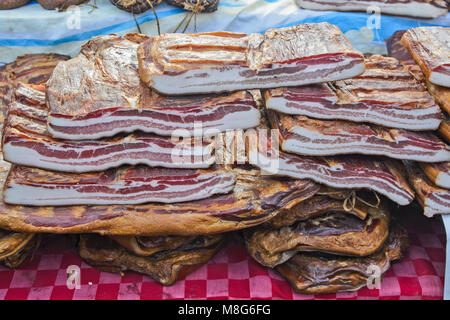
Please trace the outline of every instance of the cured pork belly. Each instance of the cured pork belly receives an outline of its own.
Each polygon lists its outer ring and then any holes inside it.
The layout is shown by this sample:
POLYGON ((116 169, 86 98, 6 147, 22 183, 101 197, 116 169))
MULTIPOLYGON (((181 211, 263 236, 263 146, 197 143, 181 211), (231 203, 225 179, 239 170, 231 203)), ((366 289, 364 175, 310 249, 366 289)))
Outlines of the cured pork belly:
POLYGON ((353 189, 367 189, 375 191, 385 196, 400 205, 408 205, 414 198, 414 193, 409 186, 405 179, 403 169, 400 163, 391 159, 354 155, 321 157, 315 156, 301 156, 280 151, 278 151, 264 135, 259 135, 256 146, 249 148, 249 162, 269 174, 273 175, 286 176, 299 179, 310 179, 314 181, 334 188, 353 189))
POLYGON ((56 139, 51 136, 47 129, 48 110, 45 103, 44 87, 19 85, 16 91, 16 100, 10 105, 8 118, 4 129, 3 152, 5 160, 17 164, 51 170, 70 172, 79 172, 100 171, 120 166, 126 164, 132 165, 143 164, 153 167, 157 166, 169 168, 206 168, 213 164, 215 159, 213 154, 214 144, 212 140, 204 139, 192 140, 184 139, 180 141, 147 133, 139 132, 96 140, 73 141, 56 139))
POLYGON ((402 259, 406 253, 409 245, 409 241, 407 231, 397 225, 391 228, 388 239, 383 247, 377 252, 369 256, 363 257, 348 257, 319 253, 310 253, 302 252, 298 253, 291 259, 285 263, 276 267, 276 269, 282 276, 288 280, 292 287, 297 293, 304 294, 320 294, 333 293, 343 291, 354 291, 366 286, 370 278, 373 277, 373 268, 378 266, 381 276, 390 269, 391 263, 402 259))
POLYGON ((290 211, 292 215, 296 216, 296 221, 278 228, 264 227, 262 226, 251 230, 245 231, 247 248, 251 256, 262 265, 272 268, 290 259, 299 251, 318 251, 345 255, 364 256, 372 254, 381 248, 388 236, 389 214, 386 204, 379 203, 378 208, 370 207, 357 201, 353 208, 346 208, 343 200, 330 199, 329 197, 319 195, 299 204, 290 211), (361 219, 355 211, 363 211, 366 215, 365 219, 361 219))
POLYGON ((426 79, 419 66, 415 62, 410 53, 401 43, 401 39, 406 30, 399 30, 391 37, 386 41, 389 55, 398 59, 418 81, 426 86, 429 92, 433 97, 441 108, 446 112, 445 118, 441 123, 438 129, 439 134, 444 138, 446 142, 450 142, 450 122, 448 116, 450 112, 450 88, 445 87, 433 84, 426 79))
POLYGON ((339 120, 321 120, 313 119, 303 116, 278 115, 274 112, 269 112, 273 128, 279 129, 281 149, 286 152, 304 155, 320 156, 325 155, 354 154, 381 155, 402 160, 412 160, 426 162, 433 162, 450 161, 450 148, 431 132, 414 132, 401 129, 392 129, 378 126, 339 120))
POLYGON ((301 7, 305 9, 316 10, 351 11, 369 12, 370 8, 377 7, 380 13, 393 15, 408 16, 422 18, 435 18, 439 16, 446 15, 447 11, 447 3, 443 0, 388 0, 371 0, 367 1, 353 0, 349 1, 343 0, 296 0, 296 3, 301 7))
POLYGON ((442 27, 418 27, 406 31, 402 38, 402 43, 410 52, 413 58, 420 67, 428 81, 434 84, 450 88, 450 28, 442 27))
POLYGON ((71 57, 55 54, 30 54, 28 55, 20 56, 13 62, 0 67, 0 116, 2 123, 7 114, 7 110, 14 97, 14 92, 15 88, 19 83, 23 83, 39 85, 47 81, 57 63, 68 59, 71 57))
POLYGON ((0 229, 0 263, 9 268, 16 268, 24 262, 28 256, 34 252, 38 248, 40 244, 41 238, 40 236, 32 233, 19 233, 0 229))
POLYGON ((397 30, 393 35, 385 40, 388 56, 396 59, 402 64, 406 67, 416 64, 414 60, 409 52, 403 45, 401 40, 403 35, 407 30, 397 30))
POLYGON ((139 70, 142 79, 147 85, 164 94, 175 95, 232 91, 247 89, 258 89, 285 86, 294 86, 350 78, 360 74, 364 71, 364 59, 337 27, 327 23, 308 23, 285 28, 268 30, 263 34, 250 34, 223 32, 188 34, 165 34, 153 37, 142 42, 138 48, 139 70))
POLYGON ((147 275, 163 285, 171 285, 188 274, 194 271, 210 260, 221 247, 224 242, 224 235, 204 236, 200 236, 186 244, 174 250, 163 251, 149 256, 139 256, 129 252, 111 239, 97 235, 82 235, 79 244, 79 253, 82 259, 89 264, 100 270, 109 272, 122 273, 128 270, 133 271, 147 275))
MULTIPOLYGON (((219 233, 246 228, 262 223, 270 219, 282 210, 287 210, 302 201, 314 195, 319 189, 319 185, 307 180, 278 180, 273 178, 260 176, 256 171, 243 170, 236 178, 236 183, 233 192, 221 195, 215 195, 206 199, 174 204, 162 204, 154 203, 135 205, 73 206, 53 207, 41 207, 10 205, 0 201, 0 227, 23 232, 78 233, 100 233, 106 235, 144 235, 149 236, 168 235, 191 235, 219 233)), ((10 166, 7 162, 0 161, 0 180, 3 185, 10 166)))
POLYGON ((416 192, 418 202, 423 206, 424 216, 431 217, 436 214, 450 214, 450 190, 439 187, 435 185, 430 181, 417 163, 411 162, 405 162, 409 180, 416 192))
POLYGON ((221 170, 202 170, 150 168, 146 166, 122 167, 101 172, 85 173, 78 174, 46 171, 41 169, 13 165, 11 168, 5 184, 3 196, 6 203, 11 204, 42 206, 84 205, 137 204, 152 202, 165 203, 172 203, 190 201, 208 198, 216 194, 224 194, 232 191, 236 181, 234 173, 221 170))
POLYGON ((403 45, 401 39, 406 30, 399 30, 386 40, 389 55, 399 60, 416 79, 425 86, 441 108, 448 114, 450 113, 450 88, 445 87, 433 84, 426 79, 420 68, 416 63, 408 50, 403 45))
POLYGON ((443 188, 450 189, 450 162, 443 162, 439 163, 431 164, 422 163, 420 164, 423 171, 432 183, 438 186, 443 188))
MULTIPOLYGON (((103 36, 92 39, 82 46, 80 54, 70 60, 58 64, 47 84, 46 95, 49 108, 48 129, 53 137, 72 140, 95 139, 112 136, 120 132, 132 132, 138 130, 165 136, 176 135, 205 135, 207 130, 219 130, 251 128, 259 124, 260 114, 252 95, 245 90, 226 95, 214 96, 179 97, 169 98, 158 95, 142 83, 139 76, 136 52, 139 43, 147 37, 131 34, 123 37, 114 35, 103 36), (196 128, 200 123, 201 129, 196 128)), ((172 80, 171 87, 176 87, 177 83, 172 80)))
POLYGON ((358 77, 341 81, 299 87, 271 89, 265 92, 266 107, 286 114, 301 115, 321 119, 339 119, 357 122, 367 122, 382 125, 387 127, 414 130, 434 130, 438 128, 442 117, 439 107, 423 85, 418 82, 396 59, 374 55, 366 59, 366 71, 358 77))

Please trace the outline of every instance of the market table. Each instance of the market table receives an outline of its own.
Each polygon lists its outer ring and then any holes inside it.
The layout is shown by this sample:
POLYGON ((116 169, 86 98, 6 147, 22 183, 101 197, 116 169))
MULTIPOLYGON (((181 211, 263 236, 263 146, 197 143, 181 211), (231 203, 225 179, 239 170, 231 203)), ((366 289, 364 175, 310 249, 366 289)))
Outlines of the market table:
MULTIPOLYGON (((289 299, 378 299, 450 299, 450 263, 445 263, 446 234, 441 217, 429 219, 414 211, 410 213, 406 207, 401 217, 402 223, 407 227, 411 238, 410 250, 402 262, 394 265, 386 274, 379 290, 365 288, 355 292, 316 296, 306 296, 293 293, 288 284, 275 272, 262 267, 248 256, 238 235, 232 236, 227 247, 221 250, 208 264, 171 287, 162 287, 147 277, 132 273, 122 276, 98 271, 81 262, 75 250, 75 236, 46 236, 42 250, 35 253, 33 259, 17 270, 0 269, 0 299, 182 299, 228 298, 233 299, 258 298, 289 299), (69 265, 81 266, 81 288, 74 290, 66 287, 67 269, 69 265), (444 295, 444 275, 446 271, 447 281, 444 295)), ((386 54, 385 39, 391 36, 395 31, 419 26, 450 25, 450 15, 431 20, 424 20, 401 17, 369 15, 364 13, 317 12, 299 9, 292 0, 221 0, 218 11, 208 14, 198 14, 192 20, 186 32, 222 30, 245 32, 262 32, 268 29, 308 22, 319 22, 326 21, 338 25, 357 48, 364 52, 386 54)), ((131 14, 122 11, 111 5, 109 0, 96 0, 97 8, 85 5, 63 12, 43 10, 36 1, 15 10, 0 11, 0 63, 12 62, 17 56, 29 53, 55 52, 74 56, 82 43, 94 36, 112 33, 124 34, 137 31, 136 23, 131 14)), ((183 10, 163 3, 156 8, 162 32, 172 32, 187 13, 183 10)), ((142 32, 150 35, 156 33, 155 17, 151 10, 135 16, 142 32)), ((450 233, 450 215, 442 219, 450 233)), ((450 259, 450 248, 447 244, 447 259, 450 259)))
POLYGON ((81 261, 76 251, 76 236, 64 235, 51 235, 47 236, 40 250, 36 252, 32 259, 16 270, 10 270, 0 266, 0 299, 250 299, 413 299, 442 299, 445 263, 445 233, 440 217, 426 218, 419 211, 407 209, 399 215, 398 220, 408 231, 410 239, 410 247, 407 254, 401 262, 394 264, 381 281, 380 289, 370 289, 366 287, 358 291, 323 295, 302 295, 294 293, 288 283, 276 272, 260 265, 248 256, 239 233, 231 235, 226 246, 204 266, 172 286, 165 287, 157 283, 150 278, 133 272, 128 272, 122 275, 98 271, 81 261), (67 287, 67 268, 74 265, 80 267, 80 289, 71 289, 67 287))

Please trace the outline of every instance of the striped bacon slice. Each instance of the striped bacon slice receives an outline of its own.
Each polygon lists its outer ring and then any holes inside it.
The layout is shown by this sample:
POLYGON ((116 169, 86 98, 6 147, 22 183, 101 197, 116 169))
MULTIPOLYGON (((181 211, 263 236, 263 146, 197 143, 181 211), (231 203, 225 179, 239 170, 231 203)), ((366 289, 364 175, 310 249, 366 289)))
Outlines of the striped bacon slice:
POLYGON ((450 87, 450 28, 446 27, 419 27, 408 30, 402 37, 402 43, 410 52, 413 58, 420 67, 428 81, 434 84, 446 87, 450 87))
POLYGON ((423 85, 418 82, 395 58, 389 58, 378 55, 373 55, 366 59, 366 71, 361 75, 351 79, 307 86, 288 88, 279 88, 266 91, 265 96, 267 108, 288 114, 301 115, 321 119, 338 119, 359 122, 365 122, 382 125, 387 127, 414 130, 434 130, 438 128, 442 117, 439 107, 423 85))
MULTIPOLYGON (((252 94, 246 91, 241 91, 225 95, 168 98, 158 95, 142 83, 139 76, 136 50, 138 46, 147 37, 131 34, 123 37, 114 35, 103 36, 92 39, 82 46, 80 54, 70 60, 58 64, 46 86, 46 98, 49 106, 48 129, 53 137, 72 140, 95 139, 112 136, 121 132, 133 132, 139 130, 169 137, 173 134, 197 136, 207 134, 207 130, 225 131, 229 129, 242 129, 254 127, 259 124, 260 114, 252 94), (201 125, 201 129, 196 130, 196 126, 201 125)), ((173 81, 170 87, 178 87, 177 81, 173 81)))
POLYGON ((308 23, 285 28, 268 30, 263 34, 250 34, 223 32, 188 34, 165 34, 153 37, 142 42, 138 48, 139 70, 142 79, 147 85, 164 94, 175 95, 234 91, 245 89, 258 89, 285 86, 294 86, 350 78, 362 73, 364 69, 364 59, 337 27, 327 23, 308 23))
POLYGON ((450 161, 450 148, 431 132, 416 132, 399 129, 392 129, 379 126, 340 120, 319 120, 301 116, 279 115, 274 112, 269 112, 273 128, 279 129, 280 135, 280 144, 283 151, 302 155, 323 156, 329 155, 352 154, 381 155, 402 160, 411 160, 427 162, 435 162, 450 161))
POLYGON ((276 270, 290 283, 295 292, 302 294, 324 294, 345 291, 354 291, 366 286, 373 275, 372 269, 376 266, 381 276, 390 269, 392 263, 402 259, 407 252, 409 245, 408 232, 396 224, 390 228, 389 237, 383 247, 378 251, 370 256, 360 257, 350 257, 312 252, 313 253, 301 252, 297 253, 292 259, 281 265, 277 266, 276 270))
POLYGON ((103 271, 121 273, 128 271, 134 271, 149 276, 162 285, 171 285, 203 265, 208 262, 221 247, 225 240, 223 235, 205 236, 199 236, 190 242, 181 247, 174 250, 170 250, 157 253, 149 257, 139 256, 127 250, 107 237, 103 237, 98 235, 85 235, 80 236, 79 253, 81 258, 86 262, 96 268, 103 271))
POLYGON ((310 179, 314 181, 334 188, 353 189, 367 189, 375 191, 385 196, 400 205, 408 205, 414 198, 414 193, 406 181, 401 163, 393 159, 353 155, 320 157, 316 156, 302 156, 284 152, 278 150, 271 140, 264 135, 260 135, 253 139, 258 141, 253 143, 253 147, 249 147, 249 162, 270 175, 286 176, 299 179, 310 179))
POLYGON ((51 172, 40 169, 13 165, 11 169, 5 184, 3 196, 6 203, 24 205, 47 206, 78 205, 138 204, 151 202, 172 203, 190 201, 208 198, 216 194, 225 194, 232 191, 236 182, 234 173, 221 170, 202 170, 151 168, 146 166, 122 167, 101 172, 85 173, 71 173, 51 172))
POLYGON ((47 130, 48 109, 45 103, 44 86, 33 86, 19 85, 16 91, 16 101, 10 105, 8 117, 4 132, 3 151, 5 160, 17 164, 51 170, 70 172, 81 172, 100 171, 120 166, 126 164, 132 165, 143 164, 153 167, 158 166, 169 168, 206 168, 214 163, 214 144, 212 140, 204 139, 185 139, 181 140, 140 132, 119 135, 114 137, 95 140, 72 141, 53 138, 47 130))

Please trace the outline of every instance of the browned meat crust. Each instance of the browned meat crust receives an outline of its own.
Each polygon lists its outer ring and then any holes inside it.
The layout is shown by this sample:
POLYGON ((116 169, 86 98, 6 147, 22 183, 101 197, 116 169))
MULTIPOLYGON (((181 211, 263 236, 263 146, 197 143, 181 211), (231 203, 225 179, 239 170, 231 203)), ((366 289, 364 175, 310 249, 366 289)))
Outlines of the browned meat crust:
MULTIPOLYGON (((339 199, 340 209, 334 199, 330 200, 325 196, 315 196, 291 210, 291 212, 298 210, 303 216, 310 217, 304 220, 300 219, 289 225, 285 225, 278 228, 266 227, 255 228, 244 232, 249 253, 255 260, 264 265, 272 268, 288 260, 299 251, 318 251, 344 255, 363 256, 372 254, 382 246, 388 235, 389 213, 386 203, 381 202, 377 208, 368 206, 358 200, 353 208, 344 209, 344 201, 339 199), (360 213, 355 211, 368 212, 365 220, 359 217, 360 213)), ((297 218, 299 214, 293 214, 297 218)), ((289 223, 291 219, 286 219, 289 223)))
MULTIPOLYGON (((308 116, 312 118, 333 120, 338 119, 360 122, 367 122, 388 127, 421 131, 426 130, 435 130, 441 120, 441 114, 440 109, 436 102, 426 89, 425 84, 418 80, 396 58, 372 55, 365 58, 365 70, 363 74, 350 79, 305 86, 272 89, 265 92, 266 108, 288 114, 308 116)), ((396 53, 402 58, 397 47, 396 53)))
POLYGON ((9 268, 15 268, 22 264, 29 255, 37 249, 40 243, 40 236, 35 234, 27 233, 18 233, 4 230, 0 229, 0 263, 1 263, 9 268))
POLYGON ((440 27, 418 27, 406 31, 402 37, 402 43, 409 51, 415 61, 420 67, 428 81, 440 86, 450 87, 450 57, 450 49, 447 42, 450 40, 450 28, 440 27))
POLYGON ((450 190, 434 185, 427 177, 418 163, 408 161, 404 161, 410 183, 416 191, 417 200, 423 208, 425 216, 430 217, 436 214, 450 214, 450 190))
MULTIPOLYGON (((196 236, 171 236, 157 237, 135 236, 110 236, 110 238, 114 240, 123 247, 131 252, 136 255, 143 256, 149 256, 161 251, 175 250, 181 246, 186 244, 194 240, 196 236)), ((205 239, 214 239, 214 237, 205 237, 205 239)))
POLYGON ((209 261, 220 248, 224 239, 223 235, 219 235, 207 237, 200 236, 174 250, 166 251, 162 251, 146 257, 138 256, 129 252, 111 239, 95 235, 81 235, 79 246, 79 253, 82 259, 99 270, 110 272, 122 273, 128 270, 142 273, 151 277, 155 280, 164 285, 171 285, 188 274, 194 271, 209 261))
POLYGON ((400 260, 406 252, 409 245, 408 235, 406 230, 395 224, 391 229, 388 240, 381 250, 369 256, 363 257, 345 257, 333 255, 313 253, 297 253, 292 259, 281 265, 277 266, 276 270, 284 277, 288 280, 292 287, 297 293, 306 294, 323 294, 344 291, 355 291, 367 285, 367 281, 374 271, 373 267, 378 267, 382 276, 389 268, 392 262, 400 260))

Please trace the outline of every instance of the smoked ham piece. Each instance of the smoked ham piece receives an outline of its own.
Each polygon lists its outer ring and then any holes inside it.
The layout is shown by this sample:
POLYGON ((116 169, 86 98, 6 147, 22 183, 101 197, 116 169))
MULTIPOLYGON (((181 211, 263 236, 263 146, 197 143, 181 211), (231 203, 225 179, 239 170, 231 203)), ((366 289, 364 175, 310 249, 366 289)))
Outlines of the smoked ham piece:
POLYGON ((446 27, 418 27, 406 31, 402 38, 402 43, 410 52, 413 58, 420 67, 428 81, 434 84, 446 87, 450 87, 450 28, 446 27))
POLYGON ((226 194, 233 190, 236 180, 234 173, 221 170, 203 170, 151 168, 144 166, 114 168, 103 172, 83 173, 71 173, 53 172, 35 168, 12 165, 6 181, 3 194, 4 201, 9 204, 41 206, 86 205, 137 204, 153 202, 164 203, 172 203, 190 201, 208 198, 216 194, 226 194))
POLYGON ((164 34, 152 37, 142 42, 138 48, 139 72, 143 81, 158 92, 169 95, 208 93, 252 89, 272 88, 283 86, 295 86, 349 78, 361 74, 364 70, 364 59, 337 27, 328 23, 307 23, 284 28, 268 30, 263 34, 250 34, 223 32, 188 34, 164 34))
POLYGON ((420 164, 423 170, 426 175, 435 185, 443 188, 450 189, 450 162, 442 162, 440 163, 436 163, 432 164, 422 163, 420 164))
POLYGON ((273 175, 286 176, 299 179, 309 179, 334 188, 353 189, 367 189, 375 191, 385 196, 400 205, 408 205, 414 198, 414 194, 405 179, 402 165, 395 160, 390 159, 355 155, 335 156, 320 157, 316 156, 301 156, 284 152, 278 151, 271 138, 259 133, 258 137, 254 137, 248 151, 249 155, 249 162, 269 174, 273 175))
MULTIPOLYGON (((93 38, 83 45, 79 54, 74 58, 58 64, 48 82, 46 88, 46 97, 49 108, 48 129, 52 137, 72 140, 93 139, 112 136, 121 132, 132 132, 137 130, 167 136, 174 134, 178 136, 207 134, 207 130, 224 131, 230 129, 241 129, 254 127, 259 124, 260 114, 252 95, 246 91, 240 91, 232 94, 215 96, 177 97, 169 98, 158 95, 142 83, 139 76, 136 52, 139 43, 148 38, 142 35, 131 34, 124 36, 109 35, 93 38), (196 130, 196 126, 202 127, 196 130)), ((177 87, 177 81, 172 80, 171 87, 177 87)))
POLYGON ((439 187, 434 184, 428 178, 418 164, 410 161, 405 161, 405 166, 407 170, 409 180, 416 192, 418 202, 419 202, 423 209, 424 215, 428 217, 431 217, 436 214, 450 214, 450 190, 439 187))
POLYGON ((366 58, 366 70, 361 76, 345 80, 299 87, 271 89, 265 92, 266 108, 280 112, 295 115, 301 115, 321 119, 339 119, 357 122, 365 122, 382 125, 387 127, 414 130, 436 130, 441 122, 441 113, 439 107, 423 85, 418 82, 396 59, 377 55, 366 58))
POLYGON ((4 129, 3 152, 5 160, 17 164, 51 170, 70 172, 85 172, 105 170, 127 164, 131 165, 142 164, 153 167, 157 166, 169 168, 206 168, 214 163, 214 144, 212 140, 204 139, 187 139, 179 140, 147 133, 138 132, 97 140, 70 141, 53 138, 47 130, 48 109, 45 104, 44 86, 33 86, 19 85, 16 90, 15 101, 10 105, 8 118, 4 129))
POLYGON ((374 7, 380 10, 375 12, 379 13, 403 16, 408 16, 420 18, 437 18, 435 17, 446 15, 447 11, 447 5, 445 0, 388 0, 370 0, 366 1, 358 0, 305 0, 296 0, 297 4, 304 9, 334 11, 358 11, 370 13, 374 12, 374 7))
POLYGON ((365 256, 372 254, 381 248, 388 236, 389 212, 385 203, 379 202, 378 208, 370 207, 356 200, 354 207, 346 208, 343 200, 330 199, 329 197, 319 195, 311 198, 290 210, 290 214, 296 216, 296 221, 292 224, 288 218, 283 226, 276 228, 262 226, 245 231, 247 248, 251 256, 261 264, 272 268, 288 260, 299 251, 318 251, 344 255, 365 256), (353 210, 366 212, 366 219, 361 219, 358 212, 354 214, 353 210))
POLYGON ((450 148, 431 132, 416 132, 399 129, 392 129, 379 126, 340 120, 319 120, 301 116, 279 115, 274 112, 269 111, 272 127, 280 130, 280 146, 283 151, 296 154, 317 156, 328 155, 351 154, 384 155, 391 158, 429 162, 450 161, 450 148))
POLYGON ((324 294, 345 291, 354 291, 366 286, 370 278, 374 276, 374 271, 378 270, 381 276, 390 269, 391 264, 403 258, 407 251, 409 245, 409 241, 407 231, 397 225, 391 227, 388 239, 383 247, 377 252, 369 256, 363 257, 348 257, 319 253, 315 253, 299 252, 291 259, 285 263, 276 267, 276 269, 291 285, 295 292, 302 294, 324 294))
POLYGON ((111 239, 97 235, 81 235, 79 246, 79 254, 84 261, 96 268, 102 271, 113 272, 123 274, 126 270, 133 271, 147 275, 163 285, 171 285, 208 262, 221 247, 224 242, 224 235, 204 236, 200 236, 185 244, 175 250, 169 250, 156 253, 150 256, 140 256, 129 252, 111 239))

